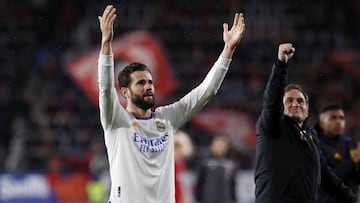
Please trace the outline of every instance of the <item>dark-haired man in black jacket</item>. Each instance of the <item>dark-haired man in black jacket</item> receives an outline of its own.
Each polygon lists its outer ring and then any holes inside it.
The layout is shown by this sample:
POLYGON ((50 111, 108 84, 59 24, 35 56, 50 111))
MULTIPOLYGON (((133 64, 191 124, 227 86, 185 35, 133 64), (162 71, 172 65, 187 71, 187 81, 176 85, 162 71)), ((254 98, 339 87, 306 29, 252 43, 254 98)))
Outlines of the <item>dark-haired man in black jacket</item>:
MULTIPOLYGON (((323 107, 320 111, 318 118, 318 122, 315 128, 317 131, 320 143, 320 148, 325 157, 328 161, 329 165, 334 171, 352 191, 355 195, 359 195, 360 175, 360 144, 357 144, 355 140, 350 136, 345 135, 345 130, 346 122, 344 108, 338 104, 330 104, 323 107)), ((339 203, 339 201, 334 200, 329 193, 328 193, 320 189, 319 203, 339 203)))
POLYGON ((321 184, 332 194, 334 198, 342 202, 356 202, 355 196, 331 170, 327 165, 325 159, 321 154, 318 147, 316 134, 307 123, 308 113, 308 97, 301 87, 295 84, 286 85, 287 73, 287 63, 289 59, 293 57, 295 50, 291 43, 279 44, 278 55, 278 59, 274 65, 263 96, 263 108, 256 125, 257 137, 255 178, 256 187, 255 191, 256 199, 256 203, 316 203, 318 198, 318 192, 321 184))

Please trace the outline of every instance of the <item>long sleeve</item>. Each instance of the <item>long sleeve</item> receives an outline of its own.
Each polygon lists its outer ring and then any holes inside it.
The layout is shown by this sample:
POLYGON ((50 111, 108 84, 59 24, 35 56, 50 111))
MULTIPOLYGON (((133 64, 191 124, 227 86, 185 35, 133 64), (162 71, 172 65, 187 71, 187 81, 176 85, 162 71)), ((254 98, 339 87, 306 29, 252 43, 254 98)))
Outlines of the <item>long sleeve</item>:
POLYGON ((103 92, 109 90, 114 87, 114 69, 113 71, 114 66, 113 55, 99 55, 98 64, 98 78, 99 88, 100 92, 103 92))
POLYGON ((257 134, 266 135, 273 133, 262 133, 267 132, 273 129, 277 129, 273 126, 278 126, 279 124, 278 120, 282 117, 283 113, 281 110, 282 108, 282 96, 284 88, 286 84, 287 78, 287 63, 282 62, 278 60, 273 64, 272 71, 270 75, 267 83, 265 89, 263 97, 263 106, 261 114, 257 122, 257 134))
POLYGON ((205 106, 212 97, 216 94, 220 87, 222 83, 230 65, 231 61, 230 59, 227 59, 220 56, 206 76, 204 80, 195 88, 190 92, 178 101, 172 104, 158 108, 158 111, 162 111, 163 114, 167 115, 170 120, 172 120, 173 124, 175 128, 179 127, 190 119, 205 106))
POLYGON ((113 55, 99 55, 98 64, 98 75, 99 97, 99 101, 100 117, 101 123, 104 129, 110 128, 115 123, 120 123, 118 122, 114 122, 115 119, 120 119, 120 117, 115 115, 121 108, 116 91, 114 83, 114 64, 113 55))

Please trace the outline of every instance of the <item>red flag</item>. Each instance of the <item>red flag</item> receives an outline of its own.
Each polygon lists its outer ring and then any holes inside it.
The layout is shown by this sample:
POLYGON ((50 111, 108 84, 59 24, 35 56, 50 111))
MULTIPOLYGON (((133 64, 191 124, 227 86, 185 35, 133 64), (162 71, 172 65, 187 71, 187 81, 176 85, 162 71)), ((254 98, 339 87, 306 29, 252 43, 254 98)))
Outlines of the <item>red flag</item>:
MULTIPOLYGON (((146 64, 152 72, 156 91, 157 100, 160 101, 164 100, 168 94, 172 92, 177 87, 177 83, 171 72, 170 66, 166 56, 156 38, 149 33, 144 31, 137 31, 126 35, 119 39, 113 40, 113 51, 115 63, 115 82, 117 87, 117 75, 122 67, 132 62, 138 62, 146 64)), ((69 63, 67 70, 69 74, 73 79, 87 95, 95 105, 98 105, 97 64, 99 54, 99 50, 95 50, 77 59, 74 60, 69 63)))

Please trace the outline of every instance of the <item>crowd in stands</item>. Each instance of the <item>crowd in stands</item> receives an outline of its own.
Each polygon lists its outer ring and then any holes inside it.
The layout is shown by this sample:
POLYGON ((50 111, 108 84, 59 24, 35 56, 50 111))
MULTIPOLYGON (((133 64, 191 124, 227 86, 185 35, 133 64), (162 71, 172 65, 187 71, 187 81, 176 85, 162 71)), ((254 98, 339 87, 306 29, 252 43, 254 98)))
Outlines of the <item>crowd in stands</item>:
MULTIPOLYGON (((246 35, 237 50, 230 69, 219 92, 206 108, 220 108, 247 113, 255 122, 261 108, 262 94, 266 80, 277 54, 277 45, 282 42, 292 42, 296 50, 295 58, 290 65, 290 79, 301 84, 309 93, 310 99, 311 121, 315 120, 315 116, 320 106, 329 102, 342 102, 347 113, 348 133, 360 141, 360 82, 357 76, 349 73, 341 65, 332 63, 329 57, 335 52, 360 51, 360 20, 360 2, 355 0, 344 1, 330 0, 311 0, 296 1, 274 0, 270 1, 260 0, 226 0, 174 1, 164 0, 152 1, 132 0, 130 1, 113 1, 118 14, 115 30, 116 38, 127 32, 139 29, 150 31, 159 39, 168 57, 174 75, 180 81, 178 88, 170 98, 168 102, 183 95, 198 84, 217 57, 222 46, 222 22, 231 22, 234 12, 244 12, 246 23, 246 35)), ((69 61, 99 47, 100 39, 97 16, 100 15, 107 1, 78 0, 51 1, 41 0, 23 2, 6 0, 0 2, 0 45, 2 49, 0 75, 0 171, 49 171, 56 166, 62 170, 83 170, 97 174, 107 163, 98 161, 106 158, 102 132, 100 124, 98 108, 91 103, 83 91, 70 79, 65 70, 69 61)), ((198 135, 212 133, 195 127, 190 122, 184 128, 199 145, 205 135, 198 135)), ((253 168, 252 157, 238 156, 250 161, 246 164, 238 164, 244 168, 253 168)))

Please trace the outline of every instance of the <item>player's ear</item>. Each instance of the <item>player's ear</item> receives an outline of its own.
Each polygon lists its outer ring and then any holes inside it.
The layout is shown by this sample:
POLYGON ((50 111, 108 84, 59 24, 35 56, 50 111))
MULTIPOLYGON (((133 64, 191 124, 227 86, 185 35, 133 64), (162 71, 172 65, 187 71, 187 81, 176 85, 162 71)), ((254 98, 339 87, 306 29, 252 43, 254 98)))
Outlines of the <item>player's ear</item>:
POLYGON ((130 93, 129 88, 125 87, 121 87, 120 90, 121 95, 125 98, 130 98, 130 93))

